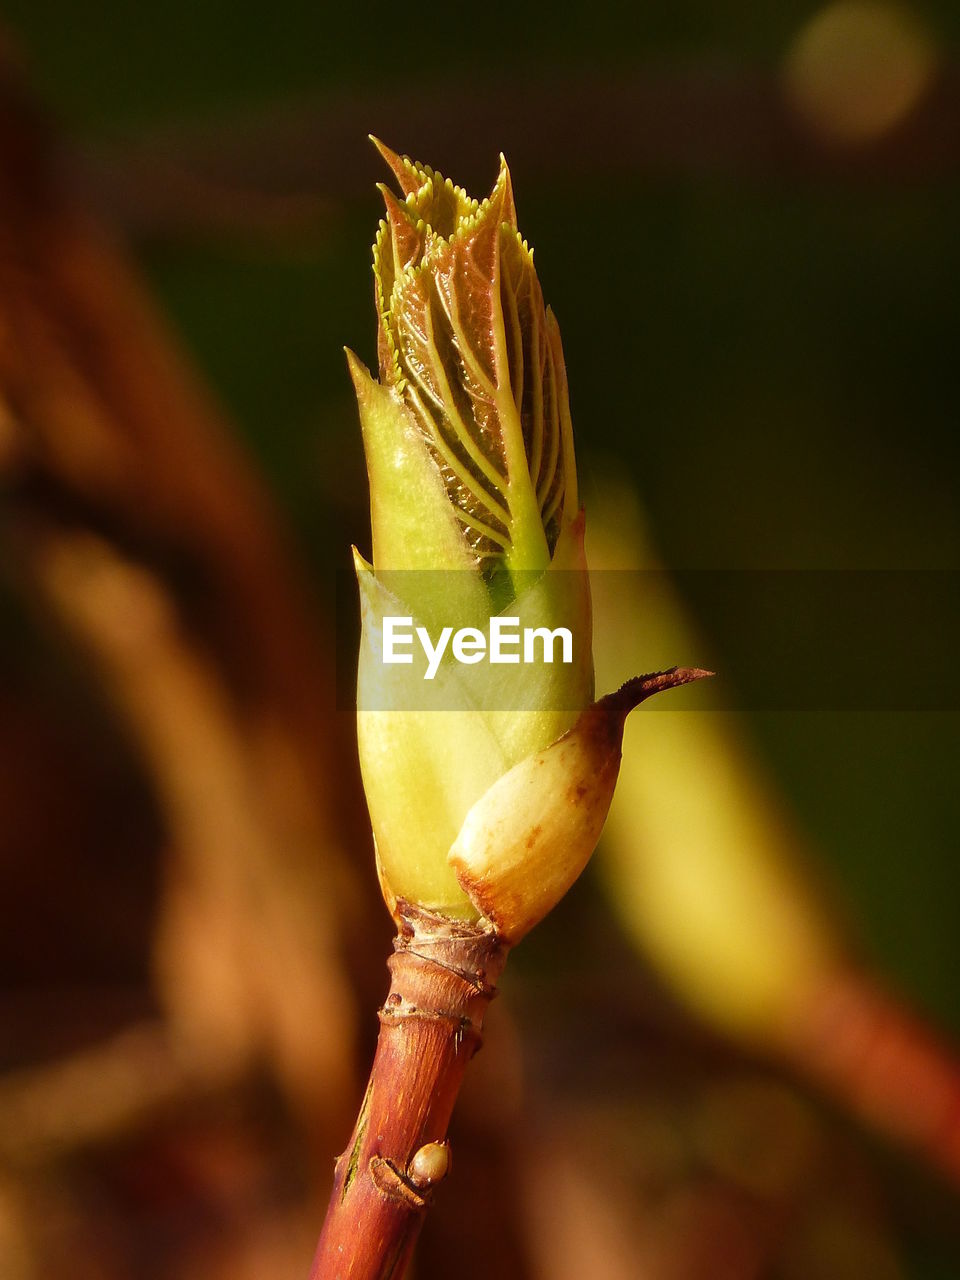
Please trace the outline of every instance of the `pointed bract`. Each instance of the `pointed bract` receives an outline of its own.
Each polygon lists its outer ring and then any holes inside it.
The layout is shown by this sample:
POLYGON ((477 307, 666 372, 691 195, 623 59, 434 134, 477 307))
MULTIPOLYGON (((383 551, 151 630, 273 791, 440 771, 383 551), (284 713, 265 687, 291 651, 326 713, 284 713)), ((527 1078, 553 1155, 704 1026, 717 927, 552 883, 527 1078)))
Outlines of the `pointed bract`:
POLYGON ((470 809, 448 855, 462 888, 477 909, 511 944, 519 940, 557 904, 585 868, 598 842, 614 792, 620 766, 624 722, 628 711, 653 694, 712 674, 698 669, 675 669, 650 676, 638 677, 585 710, 571 729, 546 748, 522 760, 495 782, 470 809))

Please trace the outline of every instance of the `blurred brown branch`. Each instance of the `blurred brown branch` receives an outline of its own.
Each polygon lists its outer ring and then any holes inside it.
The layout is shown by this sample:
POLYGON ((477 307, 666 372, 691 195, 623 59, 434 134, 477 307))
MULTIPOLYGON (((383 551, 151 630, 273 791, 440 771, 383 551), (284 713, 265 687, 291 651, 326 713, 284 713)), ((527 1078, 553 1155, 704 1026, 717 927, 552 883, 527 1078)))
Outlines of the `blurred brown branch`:
MULTIPOLYGON (((177 1051, 163 1023, 135 1023, 119 1034, 88 1049, 39 1067, 32 1066, 0 1077, 0 1161, 13 1168, 50 1162, 89 1144, 116 1138, 185 1097, 197 1097, 200 1074, 197 1061, 177 1051)), ((223 1076, 217 1064, 211 1061, 211 1083, 215 1088, 223 1076)))
POLYGON ((289 544, 257 476, 144 296, 129 262, 62 190, 52 136, 10 78, 0 88, 0 477, 3 489, 3 531, 14 574, 48 606, 86 654, 138 748, 162 804, 172 848, 158 927, 157 975, 174 1034, 215 1048, 229 1073, 264 1058, 307 1114, 322 1146, 352 1085, 353 999, 344 965, 346 941, 364 911, 344 848, 352 838, 350 773, 342 768, 328 654, 289 544))
MULTIPOLYGON (((612 906, 637 944, 676 992, 701 1019, 734 1041, 784 1062, 801 1077, 830 1092, 849 1112, 898 1141, 960 1187, 960 1055, 860 953, 855 934, 820 881, 822 862, 771 778, 746 744, 746 728, 732 714, 701 709, 695 714, 662 712, 654 729, 630 726, 617 793, 607 821, 600 863, 612 906), (688 797, 681 780, 693 774, 699 780, 696 793, 688 797)), ((636 636, 643 633, 669 653, 703 651, 687 609, 660 567, 635 495, 611 477, 592 528, 591 565, 624 572, 594 574, 593 595, 598 625, 595 651, 600 684, 616 685, 633 667, 636 636)))

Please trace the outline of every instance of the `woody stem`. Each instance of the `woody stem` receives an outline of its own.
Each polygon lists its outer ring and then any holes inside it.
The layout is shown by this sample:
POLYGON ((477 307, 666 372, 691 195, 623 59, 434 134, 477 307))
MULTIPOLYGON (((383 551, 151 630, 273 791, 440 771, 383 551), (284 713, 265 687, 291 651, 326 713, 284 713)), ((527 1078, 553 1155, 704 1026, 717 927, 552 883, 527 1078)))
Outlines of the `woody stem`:
POLYGON ((390 961, 391 987, 379 1014, 381 1026, 371 1075, 349 1145, 337 1162, 333 1189, 309 1280, 401 1280, 435 1187, 448 1170, 447 1128, 468 1062, 480 1044, 482 1021, 507 955, 508 945, 490 928, 440 917, 401 900, 397 905, 399 927, 390 961))

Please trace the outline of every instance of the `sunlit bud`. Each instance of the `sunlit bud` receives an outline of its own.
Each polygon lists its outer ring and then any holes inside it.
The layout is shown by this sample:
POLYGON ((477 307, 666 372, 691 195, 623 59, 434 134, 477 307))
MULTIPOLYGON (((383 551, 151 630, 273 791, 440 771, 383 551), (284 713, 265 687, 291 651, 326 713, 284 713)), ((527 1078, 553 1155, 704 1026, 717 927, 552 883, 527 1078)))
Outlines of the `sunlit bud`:
POLYGON ((384 189, 386 212, 373 250, 379 334, 379 382, 348 352, 360 411, 371 496, 372 566, 357 556, 363 623, 358 689, 358 730, 361 764, 385 897, 392 908, 399 896, 448 914, 471 918, 476 911, 446 857, 468 810, 505 772, 564 733, 593 698, 590 608, 564 363, 556 321, 544 305, 530 250, 519 235, 510 176, 504 161, 490 197, 479 203, 439 175, 378 145, 400 188, 399 197, 384 189), (393 615, 431 632, 485 627, 498 615, 518 618, 528 628, 569 628, 575 653, 570 663, 493 667, 482 690, 447 650, 430 677, 431 704, 420 705, 410 669, 384 666, 384 618, 393 615))

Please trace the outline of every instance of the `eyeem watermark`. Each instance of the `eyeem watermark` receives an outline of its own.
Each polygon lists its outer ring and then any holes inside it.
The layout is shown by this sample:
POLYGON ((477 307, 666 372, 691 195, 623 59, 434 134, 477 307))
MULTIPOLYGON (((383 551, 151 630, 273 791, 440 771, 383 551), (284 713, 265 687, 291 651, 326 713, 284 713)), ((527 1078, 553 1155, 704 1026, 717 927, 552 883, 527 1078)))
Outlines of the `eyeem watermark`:
POLYGON ((486 661, 494 665, 512 665, 554 662, 558 645, 560 654, 559 662, 573 664, 573 638, 571 630, 565 627, 520 627, 520 617, 495 616, 490 618, 488 633, 474 627, 466 627, 455 630, 448 626, 442 628, 435 642, 424 626, 413 627, 412 616, 384 616, 382 620, 382 660, 385 665, 408 665, 413 663, 414 641, 418 642, 427 663, 424 673, 424 680, 433 680, 448 649, 456 662, 470 666, 486 661))

